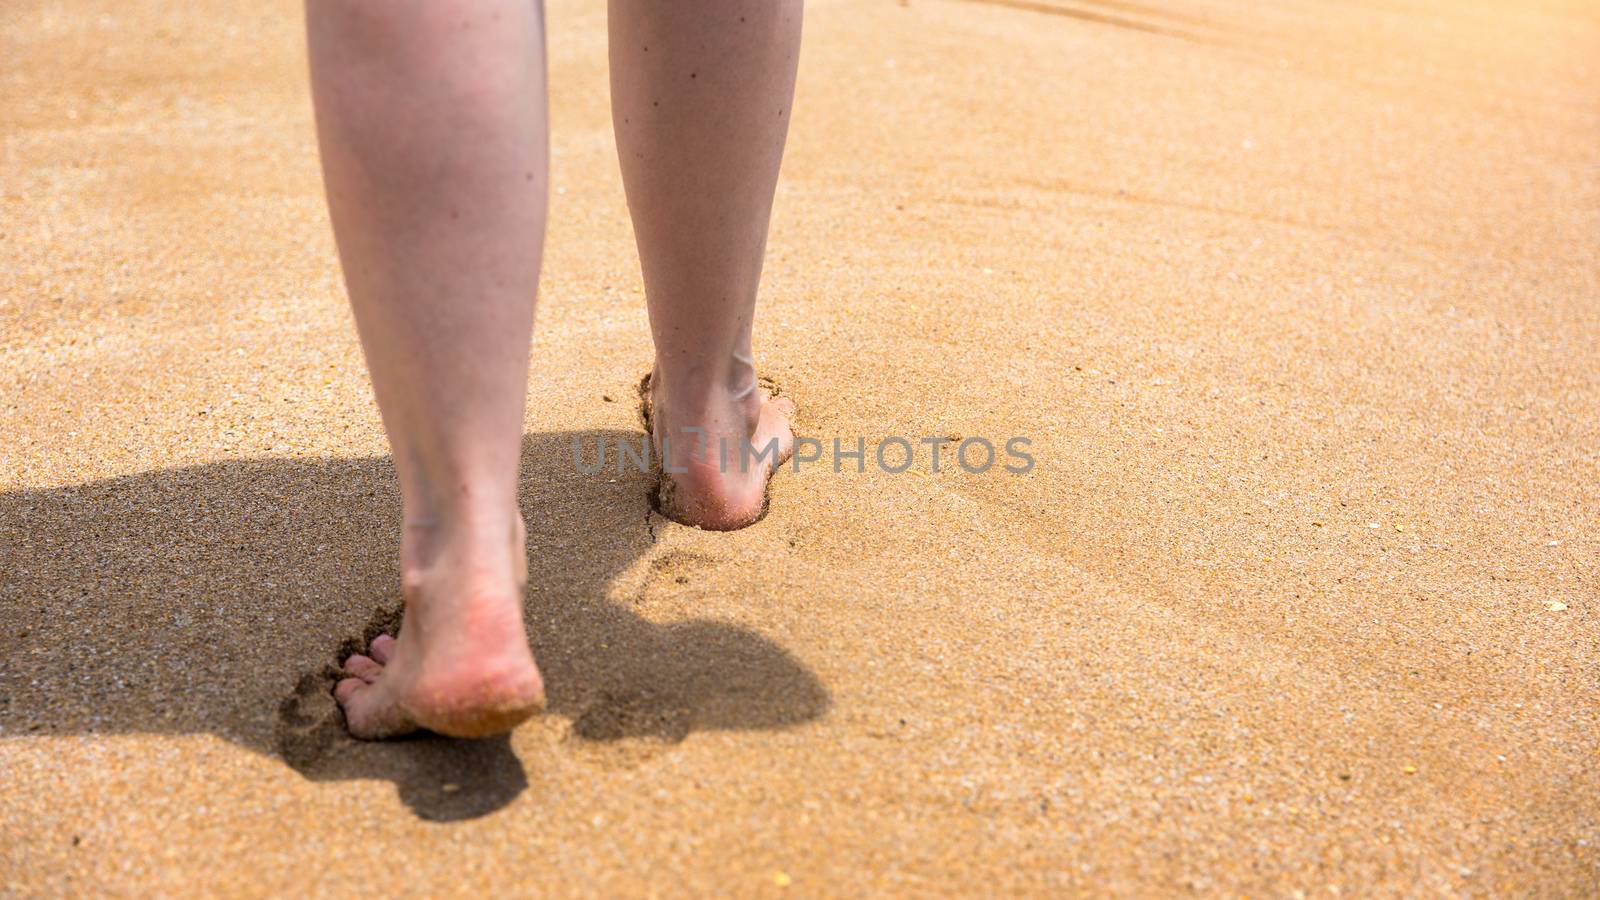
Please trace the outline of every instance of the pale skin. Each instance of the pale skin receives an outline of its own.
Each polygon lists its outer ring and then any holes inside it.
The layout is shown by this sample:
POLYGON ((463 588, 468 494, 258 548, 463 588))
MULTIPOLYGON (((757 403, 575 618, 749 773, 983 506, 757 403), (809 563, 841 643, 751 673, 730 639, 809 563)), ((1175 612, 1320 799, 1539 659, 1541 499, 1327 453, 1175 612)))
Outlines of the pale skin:
MULTIPOLYGON (((349 295, 401 486, 404 522, 400 563, 405 612, 399 636, 379 636, 366 654, 351 655, 335 692, 353 736, 376 739, 420 729, 469 738, 506 731, 542 708, 545 690, 524 631, 525 535, 516 495, 535 299, 545 225, 548 157, 543 10, 535 0, 308 0, 306 10, 317 125, 329 205, 349 295)), ((713 448, 719 438, 790 452, 792 403, 768 396, 757 382, 751 343, 756 294, 793 91, 800 36, 802 0, 610 0, 613 114, 622 171, 641 259, 655 352, 649 399, 658 454, 664 438, 698 427, 713 448)), ((684 523, 719 530, 743 527, 760 516, 771 465, 722 467, 690 437, 669 440, 667 514, 684 523)))

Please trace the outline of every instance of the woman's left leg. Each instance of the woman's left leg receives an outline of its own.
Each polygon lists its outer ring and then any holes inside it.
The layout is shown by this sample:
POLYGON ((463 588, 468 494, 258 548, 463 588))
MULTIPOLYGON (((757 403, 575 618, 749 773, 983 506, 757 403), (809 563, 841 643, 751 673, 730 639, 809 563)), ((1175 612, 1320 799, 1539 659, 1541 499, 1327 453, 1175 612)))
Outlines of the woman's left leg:
POLYGON ((400 563, 405 609, 401 635, 375 639, 369 652, 344 661, 352 675, 335 689, 352 735, 375 739, 422 728, 462 737, 507 730, 543 705, 543 687, 527 642, 522 613, 526 571, 524 533, 516 498, 532 322, 545 221, 547 152, 543 14, 537 0, 307 0, 306 12, 318 131, 329 204, 349 294, 401 485, 404 521, 400 563))

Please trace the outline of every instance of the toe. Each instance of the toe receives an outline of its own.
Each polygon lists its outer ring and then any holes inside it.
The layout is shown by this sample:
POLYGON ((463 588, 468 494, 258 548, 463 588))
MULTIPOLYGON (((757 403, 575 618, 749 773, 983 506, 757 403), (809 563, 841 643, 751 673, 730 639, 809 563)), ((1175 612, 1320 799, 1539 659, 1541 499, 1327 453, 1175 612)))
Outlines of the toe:
POLYGON ((355 695, 361 690, 367 686, 367 682, 359 678, 346 678, 339 681, 335 686, 334 693, 336 700, 343 706, 347 706, 355 695))
POLYGON ((383 673, 383 666, 374 660, 363 655, 357 654, 346 659, 343 667, 346 671, 367 683, 373 683, 383 673))
POLYGON ((370 654, 379 664, 387 665, 393 655, 396 643, 396 639, 390 635, 384 634, 373 639, 370 646, 370 654))
POLYGON ((337 684, 334 692, 344 714, 346 727, 353 738, 367 740, 375 740, 394 736, 415 730, 416 725, 386 692, 384 684, 371 684, 359 678, 345 678, 337 684))
POLYGON ((794 437, 792 421, 796 407, 793 401, 782 396, 768 401, 764 408, 757 427, 759 440, 763 445, 774 438, 778 441, 778 452, 773 468, 780 466, 788 460, 793 450, 794 437))

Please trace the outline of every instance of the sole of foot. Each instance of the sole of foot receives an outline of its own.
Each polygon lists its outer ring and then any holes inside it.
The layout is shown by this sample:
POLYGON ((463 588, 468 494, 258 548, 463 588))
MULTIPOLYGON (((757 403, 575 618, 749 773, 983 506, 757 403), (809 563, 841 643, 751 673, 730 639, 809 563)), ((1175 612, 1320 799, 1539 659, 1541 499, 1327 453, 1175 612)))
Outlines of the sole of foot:
POLYGON ((523 632, 519 607, 488 616, 464 603, 466 609, 448 628, 455 633, 412 636, 411 628, 402 626, 400 638, 381 634, 370 643, 369 654, 354 654, 342 663, 349 676, 336 684, 334 694, 344 711, 348 729, 354 737, 375 741, 422 729, 457 738, 479 738, 507 732, 540 711, 545 703, 543 684, 523 632))

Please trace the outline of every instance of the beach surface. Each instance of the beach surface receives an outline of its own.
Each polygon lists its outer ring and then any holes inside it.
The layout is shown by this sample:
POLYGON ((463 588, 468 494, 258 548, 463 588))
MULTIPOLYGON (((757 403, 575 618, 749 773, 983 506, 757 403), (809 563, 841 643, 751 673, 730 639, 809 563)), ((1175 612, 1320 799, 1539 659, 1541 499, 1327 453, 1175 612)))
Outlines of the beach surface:
POLYGON ((859 895, 1126 893, 1593 895, 1600 877, 1600 8, 1589 2, 1486 0, 818 0, 812 3, 757 323, 759 364, 799 405, 799 431, 822 442, 822 459, 776 477, 766 518, 739 533, 700 533, 653 515, 643 472, 578 470, 571 446, 640 441, 637 384, 652 360, 640 280, 609 124, 604 3, 554 0, 549 7, 553 134, 551 217, 527 412, 522 501, 530 529, 528 619, 552 708, 505 739, 358 744, 344 737, 327 688, 340 647, 380 628, 397 603, 398 491, 346 305, 321 191, 298 4, 132 0, 7 0, 0 10, 0 895, 859 895), (909 471, 884 472, 874 449, 899 436, 916 451, 909 471), (1011 438, 1026 437, 1031 471, 1006 471, 1011 438))

